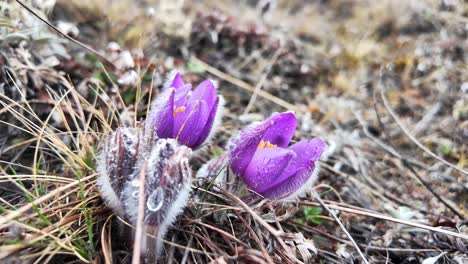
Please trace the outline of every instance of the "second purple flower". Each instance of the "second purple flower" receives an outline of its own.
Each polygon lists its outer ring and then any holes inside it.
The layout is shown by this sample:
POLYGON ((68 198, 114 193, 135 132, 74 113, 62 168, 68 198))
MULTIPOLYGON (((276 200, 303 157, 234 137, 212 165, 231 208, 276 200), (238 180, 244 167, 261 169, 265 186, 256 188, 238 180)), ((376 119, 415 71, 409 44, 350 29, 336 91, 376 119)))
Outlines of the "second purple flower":
POLYGON ((216 93, 216 89, 214 83, 210 80, 206 80, 201 83, 192 91, 192 85, 184 82, 179 72, 172 71, 170 74, 163 88, 162 94, 157 98, 149 117, 150 123, 155 128, 158 138, 174 138, 181 144, 185 145, 193 149, 197 148, 210 139, 215 129, 221 118, 224 101, 222 97, 216 93))
POLYGON ((297 125, 297 121, 294 113, 290 112, 284 113, 276 113, 261 123, 252 125, 240 131, 238 135, 232 139, 229 145, 228 150, 230 158, 230 167, 235 174, 242 178, 248 187, 254 191, 270 199, 291 197, 295 194, 300 194, 301 190, 314 183, 318 170, 318 161, 326 147, 325 142, 320 139, 316 138, 309 140, 302 140, 288 147, 289 143, 293 136, 297 125))

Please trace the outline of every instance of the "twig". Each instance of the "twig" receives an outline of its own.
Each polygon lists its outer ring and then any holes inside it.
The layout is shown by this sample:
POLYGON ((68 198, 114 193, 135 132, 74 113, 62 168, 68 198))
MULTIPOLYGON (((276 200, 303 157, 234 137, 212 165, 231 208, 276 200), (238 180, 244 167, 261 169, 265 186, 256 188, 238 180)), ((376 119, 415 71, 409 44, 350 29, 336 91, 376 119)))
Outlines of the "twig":
MULTIPOLYGON (((299 223, 299 222, 294 221, 290 221, 289 225, 291 225, 295 227, 300 227, 305 230, 336 241, 346 244, 351 245, 351 242, 333 235, 319 228, 314 227, 299 223)), ((440 252, 440 250, 438 249, 418 248, 400 248, 382 247, 360 244, 361 247, 366 248, 366 250, 375 251, 380 251, 401 252, 440 252)))
POLYGON ((276 51, 266 67, 263 69, 264 73, 261 77, 257 84, 247 105, 244 110, 243 114, 247 114, 249 112, 253 105, 256 99, 259 92, 260 92, 263 85, 267 79, 268 76, 271 71, 272 67, 276 62, 282 50, 282 46, 276 50, 276 51))
POLYGON ((458 209, 456 208, 448 202, 434 190, 433 189, 430 185, 430 184, 425 181, 410 164, 403 159, 403 160, 402 164, 413 173, 413 174, 429 192, 433 195, 443 204, 451 211, 458 216, 463 219, 467 219, 466 218, 465 214, 458 209))
POLYGON ((269 255, 267 250, 263 244, 261 242, 259 237, 258 236, 246 221, 241 215, 239 212, 235 211, 234 212, 238 218, 244 225, 249 231, 253 238, 256 242, 260 248, 261 251, 265 259, 269 264, 273 264, 274 263, 270 256, 269 255))
POLYGON ((139 264, 140 262, 141 247, 143 235, 143 226, 145 202, 145 176, 147 164, 146 159, 140 173, 139 199, 137 215, 137 219, 135 235, 134 249, 133 250, 132 264, 139 264))
POLYGON ((330 209, 323 201, 314 189, 313 188, 312 193, 314 197, 327 212, 333 217, 340 227, 341 229, 346 235, 356 249, 365 264, 369 264, 368 260, 366 258, 357 244, 340 220, 336 215, 335 213, 330 210, 330 209))
POLYGON ((238 204, 245 210, 259 223, 264 227, 272 234, 281 246, 284 249, 288 256, 296 262, 299 262, 296 257, 292 253, 291 255, 290 249, 281 238, 282 232, 274 228, 263 219, 238 197, 229 193, 225 191, 223 191, 228 197, 238 204))
POLYGON ((111 264, 113 263, 112 258, 111 247, 112 249, 111 242, 110 233, 107 232, 107 226, 109 222, 113 218, 113 214, 107 218, 102 227, 101 236, 102 250, 105 264, 111 264))
MULTIPOLYGON (((447 208, 455 214, 464 219, 466 218, 464 213, 463 213, 448 202, 432 188, 432 186, 423 179, 410 164, 407 158, 400 154, 395 150, 391 151, 387 148, 383 148, 391 154, 401 160, 404 166, 411 171, 418 181, 447 208)), ((380 95, 385 107, 389 113, 393 118, 402 130, 414 143, 427 152, 432 156, 441 161, 461 172, 465 174, 465 171, 446 161, 439 157, 433 153, 418 141, 403 125, 401 121, 393 111, 388 102, 383 92, 383 86, 382 81, 383 69, 380 74, 379 88, 380 95)), ((375 111, 380 125, 384 126, 376 109, 375 111)), ((374 105, 375 110, 377 105, 374 105)), ((385 131, 385 129, 382 130, 385 131)))
MULTIPOLYGON (((206 63, 195 57, 190 58, 200 65, 206 69, 205 70, 214 75, 239 87, 252 93, 255 91, 255 88, 251 85, 241 80, 235 78, 211 66, 206 63)), ((296 111, 299 109, 296 106, 289 103, 265 91, 259 90, 257 94, 262 97, 271 101, 289 110, 296 111)))
POLYGON ((390 105, 385 95, 384 94, 384 86, 382 82, 383 68, 381 71, 379 80, 378 85, 381 98, 385 107, 391 116, 395 121, 406 136, 425 152, 435 159, 436 159, 450 167, 458 171, 463 174, 468 175, 468 171, 462 169, 453 164, 438 156, 417 140, 409 131, 403 124, 402 122, 393 110, 390 105))
POLYGON ((210 225, 204 223, 199 220, 189 219, 187 219, 187 221, 203 226, 216 232, 231 239, 231 240, 235 241, 240 244, 244 247, 248 247, 248 245, 244 242, 240 240, 236 237, 230 234, 223 230, 210 225))
POLYGON ((100 59, 113 68, 115 68, 115 65, 107 58, 91 47, 69 36, 65 33, 63 32, 51 23, 49 22, 45 19, 41 17, 29 7, 25 4, 18 0, 15 1, 18 3, 29 12, 44 23, 46 24, 64 37, 66 38, 77 45, 89 51, 99 57, 100 59))
MULTIPOLYGON (((349 208, 337 205, 327 203, 327 206, 332 209, 338 210, 344 212, 372 217, 401 224, 414 227, 444 234, 460 238, 468 241, 468 234, 458 233, 451 231, 414 222, 395 218, 375 212, 372 212, 366 209, 359 209, 349 208)), ((321 204, 313 202, 301 201, 300 200, 300 204, 316 206, 321 204)))
POLYGON ((184 252, 182 259, 180 263, 183 264, 185 264, 186 263, 188 258, 189 250, 192 245, 193 241, 193 235, 192 235, 195 231, 195 225, 193 225, 191 232, 191 234, 189 240, 185 249, 184 252))

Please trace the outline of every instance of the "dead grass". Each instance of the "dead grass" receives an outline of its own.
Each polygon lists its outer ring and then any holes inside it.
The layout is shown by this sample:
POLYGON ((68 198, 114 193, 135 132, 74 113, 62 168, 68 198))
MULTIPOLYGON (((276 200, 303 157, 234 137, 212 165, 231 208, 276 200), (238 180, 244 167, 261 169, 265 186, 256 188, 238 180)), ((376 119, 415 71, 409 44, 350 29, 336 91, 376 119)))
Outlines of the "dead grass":
POLYGON ((356 249, 357 245, 369 263, 418 263, 435 256, 448 263, 463 263, 468 260, 467 198, 467 97, 462 88, 468 79, 466 34, 467 9, 464 4, 443 5, 438 1, 407 3, 403 1, 327 1, 311 4, 306 1, 280 1, 262 16, 248 2, 208 1, 197 3, 178 1, 148 1, 141 5, 128 1, 104 1, 58 1, 52 17, 77 22, 82 33, 78 40, 91 45, 99 53, 109 57, 104 49, 108 41, 117 41, 134 52, 141 49, 145 56, 137 60, 136 70, 141 80, 133 87, 120 86, 116 80, 124 73, 98 63, 89 53, 70 43, 62 44, 70 58, 56 65, 47 64, 43 49, 52 47, 57 36, 41 42, 15 21, 26 16, 17 8, 0 23, 9 28, 0 39, 0 119, 0 262, 49 263, 130 263, 132 256, 131 232, 135 228, 116 216, 103 204, 95 185, 94 159, 100 139, 118 125, 131 124, 145 117, 149 102, 162 81, 161 74, 173 67, 184 69, 190 82, 209 77, 219 82, 220 91, 229 102, 219 134, 207 151, 193 160, 194 169, 221 153, 226 140, 248 122, 261 119, 276 111, 294 110, 301 121, 295 139, 320 136, 329 142, 329 157, 323 161, 320 182, 314 189, 323 200, 323 205, 311 196, 288 202, 269 201, 248 196, 242 184, 231 176, 214 172, 222 180, 194 179, 191 201, 166 238, 164 263, 339 263, 363 260, 356 249), (25 47, 18 44, 12 33, 21 35, 29 45, 25 47), (349 236, 338 226, 337 219, 341 221, 349 236), (323 206, 328 207, 333 215, 321 210, 323 206), (146 13, 153 6, 155 13, 146 13))

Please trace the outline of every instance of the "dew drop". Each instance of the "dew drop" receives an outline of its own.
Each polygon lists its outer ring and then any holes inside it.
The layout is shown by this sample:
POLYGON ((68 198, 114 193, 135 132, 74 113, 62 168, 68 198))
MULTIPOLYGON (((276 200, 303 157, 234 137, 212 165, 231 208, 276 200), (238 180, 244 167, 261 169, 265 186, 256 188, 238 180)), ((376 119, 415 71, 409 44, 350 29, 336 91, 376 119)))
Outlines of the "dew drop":
POLYGON ((116 144, 112 146, 111 151, 112 152, 117 152, 119 150, 119 146, 120 145, 116 144))
POLYGON ((131 186, 135 187, 139 187, 140 185, 140 181, 137 179, 135 179, 130 182, 131 186))
POLYGON ((148 198, 147 202, 147 206, 149 210, 155 212, 159 210, 160 210, 163 205, 164 199, 164 192, 162 188, 160 187, 159 187, 155 190, 154 190, 148 198))
POLYGON ((139 191, 135 191, 132 193, 132 197, 134 198, 138 198, 139 196, 139 191))

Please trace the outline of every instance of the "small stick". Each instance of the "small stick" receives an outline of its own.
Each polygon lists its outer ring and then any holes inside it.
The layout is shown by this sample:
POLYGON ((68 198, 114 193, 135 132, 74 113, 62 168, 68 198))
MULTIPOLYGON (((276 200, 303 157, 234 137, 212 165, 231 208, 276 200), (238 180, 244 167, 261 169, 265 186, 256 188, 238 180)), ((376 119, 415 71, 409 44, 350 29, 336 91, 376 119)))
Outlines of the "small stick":
POLYGON ((239 212, 235 211, 234 212, 244 225, 249 231, 255 241, 260 248, 263 255, 268 264, 274 264, 273 260, 271 258, 268 253, 267 249, 265 247, 261 242, 259 237, 247 222, 240 214, 239 212))
POLYGON ((210 225, 204 223, 198 220, 194 220, 188 219, 187 220, 194 223, 205 227, 219 233, 219 234, 229 238, 230 239, 240 244, 245 247, 248 247, 248 245, 244 242, 240 240, 236 237, 223 230, 210 225))
POLYGON ((144 218, 145 198, 145 176, 147 164, 147 160, 145 160, 142 169, 140 173, 139 199, 138 208, 138 212, 135 235, 135 239, 133 253, 132 264, 139 264, 140 262, 141 247, 143 235, 143 228, 144 230, 143 223, 144 218))
POLYGON ((44 23, 46 24, 64 37, 66 38, 77 45, 89 51, 99 57, 100 59, 113 68, 115 68, 115 65, 108 59, 97 51, 91 47, 69 36, 63 32, 51 23, 49 22, 45 19, 41 17, 29 7, 25 4, 18 0, 15 1, 18 3, 29 12, 44 23))
POLYGON ((103 225, 101 235, 102 250, 105 264, 111 264, 113 263, 112 259, 112 255, 111 248, 112 248, 111 244, 110 231, 109 233, 105 230, 107 230, 107 226, 113 217, 113 214, 106 219, 106 220, 103 225))
MULTIPOLYGON (((399 118, 394 112, 389 104, 387 99, 384 94, 384 87, 382 82, 383 68, 380 73, 380 77, 378 89, 380 93, 381 98, 385 107, 387 111, 392 117, 401 129, 415 144, 434 158, 464 174, 468 174, 467 172, 460 168, 439 157, 428 149, 415 138, 404 126, 399 118)), ((395 154, 396 151, 390 151, 391 154, 400 159, 405 167, 410 170, 419 182, 447 208, 462 219, 466 219, 465 214, 445 200, 445 199, 434 190, 431 185, 422 178, 410 164, 407 158, 404 157, 398 153, 395 154)), ((379 118, 379 123, 383 125, 380 120, 379 118)), ((376 110, 377 118, 379 116, 376 110)))
POLYGON ((395 121, 400 128, 409 139, 413 142, 421 149, 435 159, 436 159, 450 167, 458 171, 463 174, 468 175, 468 171, 462 169, 453 164, 438 156, 430 150, 415 138, 403 124, 402 122, 393 110, 390 105, 384 93, 383 85, 382 81, 383 69, 380 74, 378 85, 381 98, 386 109, 391 116, 395 121))
POLYGON ((187 261, 189 253, 189 250, 192 245, 193 241, 193 235, 192 235, 195 231, 195 225, 193 225, 191 232, 191 234, 183 255, 182 261, 179 263, 184 264, 187 262, 187 261))
POLYGON ((284 233, 278 230, 277 230, 268 223, 251 208, 239 198, 235 195, 230 194, 226 191, 224 191, 224 193, 237 203, 245 210, 259 223, 264 227, 266 228, 268 232, 272 234, 290 258, 297 263, 298 262, 299 262, 295 256, 291 251, 290 249, 281 238, 281 237, 284 233))
MULTIPOLYGON (((255 93, 255 88, 251 85, 243 81, 233 77, 213 67, 199 59, 195 57, 190 58, 204 67, 206 71, 228 82, 252 93, 255 93)), ((290 103, 263 90, 258 90, 256 94, 260 96, 275 103, 280 106, 292 111, 297 111, 298 107, 290 103)))
MULTIPOLYGON (((349 245, 352 243, 346 240, 330 234, 325 231, 324 231, 319 228, 309 226, 299 223, 295 221, 288 221, 288 225, 297 226, 301 227, 303 229, 312 233, 318 234, 320 236, 334 240, 349 245)), ((403 252, 439 252, 441 251, 437 249, 419 248, 400 248, 382 247, 360 244, 360 246, 366 248, 366 250, 377 251, 403 252)))
POLYGON ((277 50, 274 54, 270 61, 269 61, 267 66, 262 70, 266 71, 264 73, 257 84, 247 105, 244 110, 243 115, 247 114, 251 110, 259 92, 267 79, 267 78, 270 73, 273 66, 276 62, 282 50, 282 47, 281 47, 277 49, 277 50))
MULTIPOLYGON (((440 233, 463 239, 468 241, 468 234, 461 233, 457 233, 452 231, 446 230, 439 228, 418 223, 411 221, 404 220, 388 216, 377 212, 373 212, 365 209, 357 209, 345 207, 333 204, 326 205, 330 208, 341 211, 354 214, 366 216, 401 224, 418 228, 440 233)), ((316 206, 318 204, 314 202, 300 201, 300 204, 308 205, 312 205, 316 206)))
POLYGON ((339 218, 335 215, 323 201, 320 197, 315 190, 312 190, 312 193, 314 197, 327 212, 332 216, 349 239, 358 252, 362 259, 365 264, 369 264, 368 260, 366 258, 359 247, 355 241, 349 233, 346 228, 342 223, 339 218))

